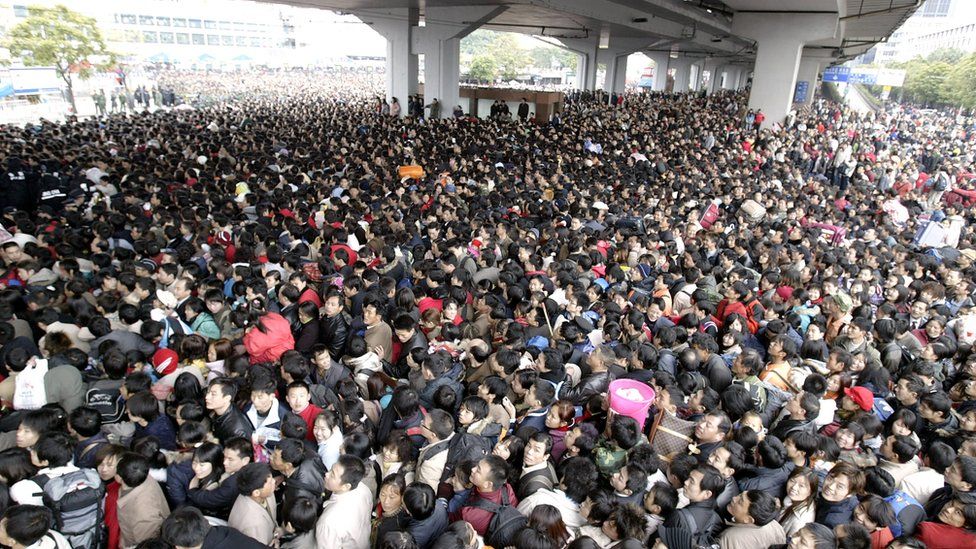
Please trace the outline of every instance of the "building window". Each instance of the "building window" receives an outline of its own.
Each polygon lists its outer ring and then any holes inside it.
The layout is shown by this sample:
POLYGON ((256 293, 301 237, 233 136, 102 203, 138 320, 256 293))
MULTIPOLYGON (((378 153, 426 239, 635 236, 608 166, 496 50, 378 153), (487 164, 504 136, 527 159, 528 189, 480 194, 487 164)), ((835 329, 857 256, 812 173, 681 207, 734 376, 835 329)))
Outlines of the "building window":
POLYGON ((220 21, 219 24, 219 29, 222 30, 231 30, 232 28, 231 23, 228 21, 220 21))
POLYGON ((121 22, 124 24, 134 25, 137 24, 137 17, 133 14, 121 14, 120 17, 121 22))
POLYGON ((188 26, 191 28, 202 28, 202 21, 198 19, 189 19, 188 22, 188 26))
POLYGON ((146 26, 152 26, 155 24, 155 20, 153 16, 139 15, 139 24, 146 26))
POLYGON ((171 25, 171 21, 170 17, 166 17, 160 16, 156 18, 156 25, 159 26, 167 27, 171 25))
POLYGON ((234 37, 229 35, 224 35, 221 37, 221 41, 222 45, 227 46, 234 46, 234 37))
POLYGON ((173 18, 172 21, 172 26, 175 27, 183 28, 187 27, 187 19, 183 18, 173 18))
POLYGON ((216 21, 208 20, 204 20, 204 28, 209 29, 217 29, 217 23, 216 21))
POLYGON ((251 47, 261 47, 261 39, 259 38, 253 37, 251 38, 250 39, 250 43, 251 47))
POLYGON ((192 34, 192 44, 195 45, 205 45, 205 38, 203 34, 192 34))
POLYGON ((236 36, 236 45, 242 47, 246 47, 247 45, 247 38, 244 36, 236 36))
POLYGON ((13 5, 14 16, 17 18, 25 18, 29 16, 29 11, 26 5, 13 5))
POLYGON ((182 45, 187 45, 190 43, 190 39, 188 33, 176 33, 176 43, 182 45))
POLYGON ((164 44, 171 44, 175 43, 174 33, 170 32, 160 32, 159 35, 160 42, 164 44))
POLYGON ((207 35, 207 43, 208 45, 219 46, 220 44, 220 39, 219 35, 207 35))
POLYGON ((143 31, 143 43, 158 43, 158 37, 156 31, 143 31))

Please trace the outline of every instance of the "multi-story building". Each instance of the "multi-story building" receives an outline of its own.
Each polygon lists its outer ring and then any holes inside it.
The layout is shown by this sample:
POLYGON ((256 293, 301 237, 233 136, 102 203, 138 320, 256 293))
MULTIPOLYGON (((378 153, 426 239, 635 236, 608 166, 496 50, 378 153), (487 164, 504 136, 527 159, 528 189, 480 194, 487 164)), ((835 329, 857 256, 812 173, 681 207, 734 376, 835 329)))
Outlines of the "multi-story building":
POLYGON ((110 49, 133 62, 167 62, 190 66, 244 65, 248 64, 287 65, 303 65, 322 60, 324 49, 331 55, 369 55, 385 51, 383 40, 357 20, 328 11, 238 0, 143 0, 136 2, 121 0, 30 0, 29 4, 0 4, 0 28, 9 28, 28 15, 27 5, 46 5, 65 4, 68 8, 96 19, 110 49))
POLYGON ((941 48, 956 48, 967 52, 976 51, 976 2, 969 0, 927 0, 911 17, 884 42, 880 43, 864 56, 862 61, 884 65, 889 63, 907 61, 917 56, 926 56, 941 48))

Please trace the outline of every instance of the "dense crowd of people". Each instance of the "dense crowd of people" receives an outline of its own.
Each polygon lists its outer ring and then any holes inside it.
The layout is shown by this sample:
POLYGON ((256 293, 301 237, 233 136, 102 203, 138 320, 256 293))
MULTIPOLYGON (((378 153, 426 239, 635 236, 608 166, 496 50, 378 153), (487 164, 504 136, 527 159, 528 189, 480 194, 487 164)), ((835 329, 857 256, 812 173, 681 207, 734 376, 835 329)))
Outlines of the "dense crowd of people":
POLYGON ((974 307, 973 117, 899 107, 862 115, 822 100, 766 130, 745 107, 747 92, 627 94, 612 102, 600 94, 572 93, 563 112, 553 119, 394 116, 378 109, 375 78, 346 72, 331 80, 298 74, 232 80, 170 75, 161 86, 215 98, 209 107, 0 128, 0 150, 7 168, 0 180, 0 406, 0 544, 18 549, 123 548, 563 549, 622 548, 955 548, 976 546, 976 311, 974 307))

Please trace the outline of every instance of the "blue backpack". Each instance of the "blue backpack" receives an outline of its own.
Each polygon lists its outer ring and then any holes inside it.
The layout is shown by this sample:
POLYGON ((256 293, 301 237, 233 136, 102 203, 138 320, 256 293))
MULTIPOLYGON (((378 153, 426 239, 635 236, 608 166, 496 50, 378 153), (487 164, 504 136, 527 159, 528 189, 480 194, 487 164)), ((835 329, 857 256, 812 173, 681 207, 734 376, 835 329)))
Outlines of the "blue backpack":
POLYGON ((889 527, 894 537, 898 537, 902 535, 903 531, 903 526, 898 518, 899 513, 906 508, 912 505, 921 506, 915 498, 902 491, 896 491, 890 496, 883 499, 890 504, 894 512, 896 519, 889 527))

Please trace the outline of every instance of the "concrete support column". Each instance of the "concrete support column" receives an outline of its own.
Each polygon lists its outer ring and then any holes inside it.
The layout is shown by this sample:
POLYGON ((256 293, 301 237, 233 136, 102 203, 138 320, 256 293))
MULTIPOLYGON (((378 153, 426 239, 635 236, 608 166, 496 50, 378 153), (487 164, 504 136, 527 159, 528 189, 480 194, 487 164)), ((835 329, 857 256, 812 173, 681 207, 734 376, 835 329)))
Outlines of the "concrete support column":
POLYGON ((671 59, 671 66, 674 70, 674 83, 672 91, 681 93, 689 91, 692 63, 690 59, 680 57, 676 59, 671 59))
POLYGON ((794 94, 793 102, 803 105, 808 105, 812 104, 815 93, 819 86, 819 76, 822 66, 828 62, 828 59, 809 56, 804 55, 801 59, 797 76, 797 86, 800 86, 800 82, 806 82, 806 94, 805 98, 798 97, 794 94))
POLYGON ((700 82, 699 89, 705 88, 703 89, 709 94, 714 91, 716 82, 718 75, 719 61, 715 59, 706 59, 702 66, 703 73, 700 82), (709 79, 707 83, 704 80, 704 72, 709 72, 709 79))
POLYGON ((603 88, 608 94, 616 93, 620 94, 625 91, 627 62, 630 52, 623 52, 613 49, 600 49, 598 52, 598 64, 605 64, 606 70, 603 88))
POLYGON ((724 79, 721 86, 723 90, 732 90, 737 89, 738 80, 740 76, 741 68, 733 66, 727 66, 724 79))
POLYGON ((577 69, 577 78, 576 87, 582 90, 595 91, 596 87, 596 79, 598 64, 598 58, 600 50, 598 40, 590 39, 560 39, 561 42, 570 50, 577 54, 578 58, 577 69))
POLYGON ((386 93, 388 102, 395 96, 401 104, 401 115, 406 113, 408 97, 416 93, 417 87, 418 57, 412 50, 411 37, 419 19, 419 10, 415 8, 398 8, 379 12, 367 11, 355 13, 358 18, 370 26, 387 40, 386 75, 386 93))
POLYGON ((646 55, 654 62, 655 66, 653 91, 661 91, 665 90, 667 79, 667 74, 671 60, 669 52, 648 52, 646 55))
POLYGON ((755 70, 748 106, 752 109, 761 109, 766 116, 763 125, 767 126, 783 122, 790 109, 802 50, 804 44, 816 40, 832 38, 836 35, 838 24, 838 14, 738 13, 733 21, 733 34, 750 37, 758 42, 755 70))
POLYGON ((425 26, 415 28, 412 34, 412 51, 417 54, 424 54, 424 102, 429 105, 436 97, 441 105, 441 117, 451 117, 454 106, 460 105, 459 84, 459 54, 460 40, 507 9, 505 6, 496 7, 486 6, 467 6, 462 8, 456 7, 428 7, 425 12, 425 26))

